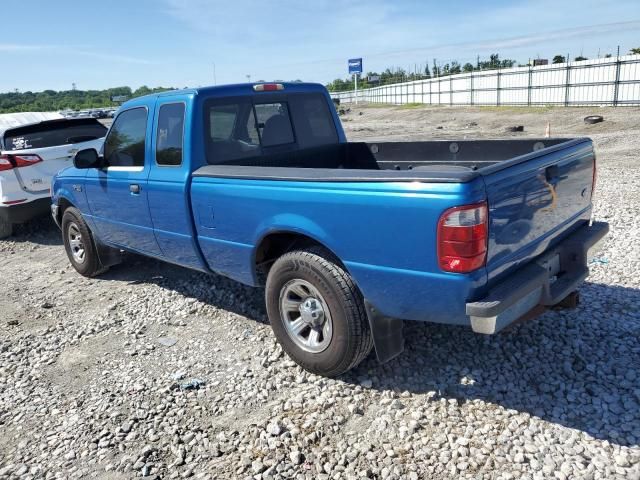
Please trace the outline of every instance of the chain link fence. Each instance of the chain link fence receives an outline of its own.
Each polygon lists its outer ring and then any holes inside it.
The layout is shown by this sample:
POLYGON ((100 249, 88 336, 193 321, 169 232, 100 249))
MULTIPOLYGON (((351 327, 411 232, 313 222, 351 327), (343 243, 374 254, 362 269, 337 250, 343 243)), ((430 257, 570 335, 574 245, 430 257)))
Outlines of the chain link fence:
MULTIPOLYGON (((434 105, 524 106, 543 106, 547 105, 572 106, 605 105, 611 106, 640 105, 640 55, 626 55, 620 56, 555 64, 471 72, 369 88, 357 91, 357 101, 386 104, 405 104, 414 103, 434 105)), ((352 103, 356 101, 356 91, 332 92, 331 97, 340 99, 341 103, 352 103)))

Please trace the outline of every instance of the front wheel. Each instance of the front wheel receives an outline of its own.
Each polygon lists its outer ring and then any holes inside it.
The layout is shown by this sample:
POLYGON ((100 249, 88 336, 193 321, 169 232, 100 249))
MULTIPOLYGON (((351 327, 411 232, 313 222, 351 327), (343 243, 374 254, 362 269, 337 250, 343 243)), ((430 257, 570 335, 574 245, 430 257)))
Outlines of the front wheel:
POLYGON ((101 264, 95 247, 91 233, 79 210, 75 208, 71 207, 66 209, 63 215, 61 224, 63 240, 66 252, 70 262, 77 272, 85 276, 90 277, 98 275, 106 270, 101 264))
POLYGON ((339 375, 358 365, 370 352, 373 346, 373 340, 365 310, 363 297, 348 272, 332 258, 330 252, 318 247, 286 253, 275 262, 269 272, 266 285, 266 301, 268 315, 275 335, 285 352, 297 363, 310 372, 330 377, 339 375))

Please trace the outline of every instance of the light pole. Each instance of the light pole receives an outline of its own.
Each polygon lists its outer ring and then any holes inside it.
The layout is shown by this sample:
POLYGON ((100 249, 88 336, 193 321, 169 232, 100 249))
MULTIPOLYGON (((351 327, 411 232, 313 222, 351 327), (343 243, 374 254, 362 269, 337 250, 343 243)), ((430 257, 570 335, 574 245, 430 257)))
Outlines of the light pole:
POLYGON ((213 72, 214 86, 217 85, 216 72, 216 65, 214 61, 213 64, 213 72))

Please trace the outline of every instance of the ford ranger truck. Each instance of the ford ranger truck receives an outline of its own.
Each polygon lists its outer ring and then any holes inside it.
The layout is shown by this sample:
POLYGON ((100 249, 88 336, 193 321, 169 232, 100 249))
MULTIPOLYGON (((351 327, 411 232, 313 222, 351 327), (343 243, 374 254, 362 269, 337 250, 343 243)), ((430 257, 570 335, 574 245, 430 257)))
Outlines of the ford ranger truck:
POLYGON ((121 251, 134 252, 202 272, 224 275, 244 284, 265 287, 266 310, 275 336, 289 356, 308 371, 334 377, 358 365, 373 349, 382 363, 403 352, 403 321, 424 321, 466 326, 481 334, 495 334, 522 318, 531 317, 550 306, 576 304, 576 290, 589 274, 588 261, 608 232, 608 225, 591 219, 596 166, 592 141, 586 138, 348 143, 328 92, 320 85, 304 83, 259 83, 188 89, 149 95, 123 103, 106 137, 102 151, 86 149, 76 153, 73 166, 57 174, 52 184, 52 215, 60 227, 69 261, 80 274, 94 277, 120 261, 121 251))

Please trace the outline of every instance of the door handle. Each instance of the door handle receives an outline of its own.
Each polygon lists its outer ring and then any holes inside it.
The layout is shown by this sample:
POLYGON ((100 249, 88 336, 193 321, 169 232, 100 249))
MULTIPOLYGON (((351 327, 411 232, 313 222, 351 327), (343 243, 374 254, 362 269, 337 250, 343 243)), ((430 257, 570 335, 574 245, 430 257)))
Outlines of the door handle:
POLYGON ((141 190, 140 185, 136 184, 130 184, 129 188, 131 193, 136 195, 140 193, 141 190))

